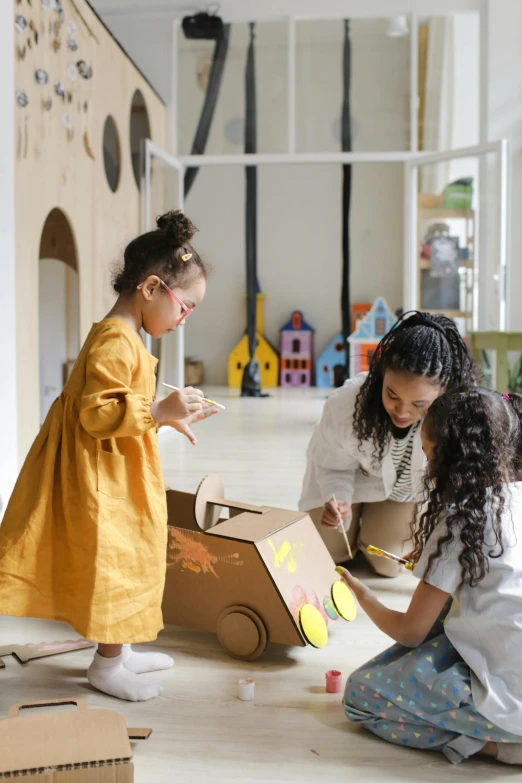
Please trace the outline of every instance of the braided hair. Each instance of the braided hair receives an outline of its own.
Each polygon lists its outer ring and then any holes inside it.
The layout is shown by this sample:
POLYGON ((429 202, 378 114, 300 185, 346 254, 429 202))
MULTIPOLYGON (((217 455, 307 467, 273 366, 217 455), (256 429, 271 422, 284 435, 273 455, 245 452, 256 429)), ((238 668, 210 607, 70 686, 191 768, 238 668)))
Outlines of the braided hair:
POLYGON ((381 341, 371 360, 368 375, 357 397, 354 415, 354 430, 361 446, 363 440, 374 440, 374 460, 381 463, 390 437, 392 424, 382 402, 383 379, 386 370, 403 371, 433 379, 441 388, 451 390, 460 386, 474 384, 479 379, 479 372, 454 322, 441 314, 432 314, 416 311, 404 314, 381 341))

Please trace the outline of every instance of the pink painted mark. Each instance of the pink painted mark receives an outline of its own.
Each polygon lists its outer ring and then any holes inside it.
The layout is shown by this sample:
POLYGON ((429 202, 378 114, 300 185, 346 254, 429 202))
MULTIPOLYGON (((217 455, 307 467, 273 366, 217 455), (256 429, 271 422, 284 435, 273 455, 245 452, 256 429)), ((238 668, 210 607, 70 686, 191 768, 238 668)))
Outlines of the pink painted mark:
POLYGON ((450 716, 456 720, 457 716, 457 715, 456 711, 452 711, 448 713, 450 714, 450 716))
POLYGON ((379 713, 382 718, 386 719, 387 715, 387 713, 383 712, 381 712, 379 713))
POLYGON ((330 670, 325 673, 326 683, 326 691, 329 693, 338 693, 341 691, 342 683, 342 675, 340 671, 336 670, 330 670))
POLYGON ((433 727, 429 727, 429 733, 433 733, 434 732, 434 728, 433 727))
POLYGON ((398 670, 398 672, 402 673, 403 671, 403 667, 401 666, 398 670))
POLYGON ((428 684, 427 687, 431 692, 433 690, 433 686, 428 684))
POLYGON ((404 719, 402 717, 398 717, 400 718, 398 719, 400 723, 404 723, 404 719))
POLYGON ((366 686, 362 685, 360 685, 360 689, 363 693, 366 689, 366 686))
POLYGON ((469 716, 469 722, 476 722, 475 718, 472 717, 474 716, 469 716))
POLYGON ((401 731, 405 731, 405 728, 403 724, 400 724, 399 729, 401 731))
POLYGON ((330 619, 324 608, 323 604, 319 602, 316 592, 312 589, 307 591, 299 585, 297 585, 293 588, 292 595, 293 600, 289 603, 288 607, 297 624, 299 622, 300 610, 305 604, 310 604, 316 608, 321 614, 327 626, 330 619))

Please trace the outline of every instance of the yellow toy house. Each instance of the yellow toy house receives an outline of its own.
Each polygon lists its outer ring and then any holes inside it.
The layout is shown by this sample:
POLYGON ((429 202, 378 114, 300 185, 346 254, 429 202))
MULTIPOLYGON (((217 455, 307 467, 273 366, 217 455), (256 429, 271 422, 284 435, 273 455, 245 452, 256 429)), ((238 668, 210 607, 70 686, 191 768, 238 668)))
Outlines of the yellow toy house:
MULTIPOLYGON (((278 386, 279 372, 279 355, 263 335, 264 322, 263 317, 263 309, 264 295, 258 291, 257 296, 257 336, 258 342, 254 358, 259 362, 262 386, 270 388, 278 386)), ((249 360, 248 339, 246 333, 229 355, 228 362, 228 386, 234 388, 241 388, 244 368, 249 360)))

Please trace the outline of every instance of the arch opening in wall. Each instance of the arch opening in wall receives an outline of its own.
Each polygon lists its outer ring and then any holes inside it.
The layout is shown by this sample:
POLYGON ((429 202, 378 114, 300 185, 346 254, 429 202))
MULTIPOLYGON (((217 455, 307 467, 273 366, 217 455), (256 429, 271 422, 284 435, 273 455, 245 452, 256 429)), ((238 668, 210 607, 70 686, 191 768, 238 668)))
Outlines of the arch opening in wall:
POLYGON ((53 402, 61 392, 79 352, 80 342, 79 319, 79 272, 77 248, 72 227, 64 212, 58 208, 54 208, 47 216, 41 235, 39 253, 39 354, 40 376, 40 421, 43 422, 53 402))
POLYGON ((138 189, 140 186, 140 145, 142 139, 151 138, 149 117, 144 97, 141 91, 136 89, 132 99, 130 117, 130 144, 132 165, 135 179, 138 189))
POLYGON ((121 164, 121 153, 119 136, 116 124, 112 116, 108 115, 105 121, 103 133, 103 156, 106 178, 109 186, 112 192, 116 192, 120 180, 121 164))

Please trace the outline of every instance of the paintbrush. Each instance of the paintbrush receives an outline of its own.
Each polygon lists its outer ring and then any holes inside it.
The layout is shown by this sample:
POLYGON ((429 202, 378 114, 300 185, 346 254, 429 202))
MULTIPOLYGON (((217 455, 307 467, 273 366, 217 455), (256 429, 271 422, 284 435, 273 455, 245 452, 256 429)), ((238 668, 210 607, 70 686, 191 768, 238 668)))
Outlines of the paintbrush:
POLYGON ((415 563, 412 562, 374 546, 370 545, 367 548, 367 553, 375 556, 390 559, 401 564, 405 566, 405 568, 412 571, 415 567, 415 563))
POLYGON ((353 556, 347 534, 344 528, 344 525, 342 517, 339 511, 335 494, 332 494, 332 499, 335 504, 337 511, 339 521, 340 519, 340 524, 339 529, 344 538, 349 556, 349 559, 352 560, 353 556))
MULTIPOLYGON (((225 410, 225 406, 219 403, 209 399, 205 398, 202 400, 208 404, 213 405, 224 410, 225 410)), ((163 382, 162 385, 165 387, 170 389, 174 391, 180 391, 180 389, 179 388, 163 382)))

